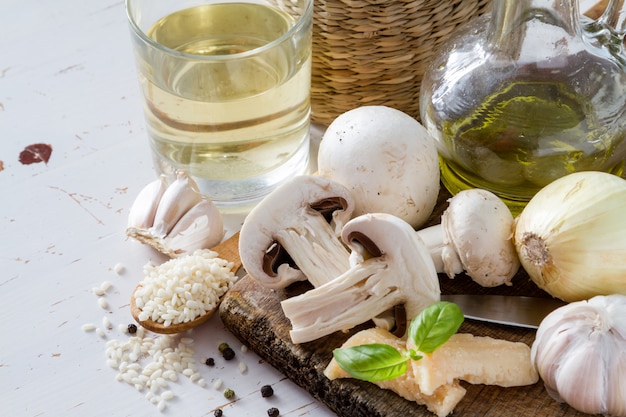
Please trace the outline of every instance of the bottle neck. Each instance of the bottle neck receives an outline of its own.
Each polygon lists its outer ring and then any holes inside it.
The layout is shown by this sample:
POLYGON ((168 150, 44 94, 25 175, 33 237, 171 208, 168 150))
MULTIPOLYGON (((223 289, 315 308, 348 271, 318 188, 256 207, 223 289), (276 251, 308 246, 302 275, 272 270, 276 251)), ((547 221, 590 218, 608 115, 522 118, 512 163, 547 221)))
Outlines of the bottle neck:
POLYGON ((581 26, 579 12, 579 5, 577 0, 494 0, 492 4, 492 14, 488 42, 491 48, 507 55, 512 58, 519 59, 525 55, 537 57, 541 55, 547 57, 562 53, 569 53, 570 44, 581 38, 581 26))
POLYGON ((605 11, 598 21, 602 26, 610 29, 614 34, 623 38, 626 33, 626 0, 610 0, 605 11))

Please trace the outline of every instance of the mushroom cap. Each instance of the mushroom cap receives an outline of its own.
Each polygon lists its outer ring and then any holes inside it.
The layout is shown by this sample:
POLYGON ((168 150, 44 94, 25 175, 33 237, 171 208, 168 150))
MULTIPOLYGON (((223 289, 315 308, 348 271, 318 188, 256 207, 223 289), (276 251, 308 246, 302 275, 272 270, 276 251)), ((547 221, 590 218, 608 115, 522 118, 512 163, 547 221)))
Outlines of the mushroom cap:
POLYGON ((240 231, 239 251, 243 267, 250 276, 269 288, 277 289, 285 287, 293 282, 308 279, 294 264, 289 254, 290 248, 284 248, 280 236, 283 231, 295 232, 303 237, 317 233, 311 227, 310 216, 321 217, 334 229, 334 234, 338 237, 343 226, 351 217, 354 207, 354 201, 349 191, 340 184, 327 178, 307 175, 301 175, 288 180, 265 197, 247 216, 240 231))
POLYGON ((346 186, 355 198, 355 216, 370 213, 386 213, 394 215, 404 220, 416 228, 424 223, 433 211, 440 188, 440 173, 435 141, 427 131, 417 120, 398 110, 384 106, 363 106, 344 113, 335 119, 327 129, 320 144, 318 156, 318 169, 319 175, 330 178, 346 186))
POLYGON ((444 232, 444 239, 454 247, 467 275, 482 286, 491 287, 509 283, 519 268, 520 264, 512 238, 514 227, 514 219, 508 207, 495 195, 488 191, 480 189, 463 190, 449 200, 449 206, 442 216, 441 224, 444 232))

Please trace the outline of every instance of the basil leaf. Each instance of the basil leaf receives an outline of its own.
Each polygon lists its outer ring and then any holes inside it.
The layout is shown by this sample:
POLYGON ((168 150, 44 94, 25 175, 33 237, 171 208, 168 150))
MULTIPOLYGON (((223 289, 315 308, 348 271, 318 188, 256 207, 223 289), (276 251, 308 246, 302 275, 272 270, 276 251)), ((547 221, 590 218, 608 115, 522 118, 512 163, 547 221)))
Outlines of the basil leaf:
POLYGON ((461 310, 456 304, 448 302, 437 302, 428 307, 419 314, 410 324, 408 334, 409 339, 413 341, 417 350, 426 353, 432 353, 440 346, 446 342, 458 329, 464 320, 464 316, 461 310))
POLYGON ((333 350, 333 354, 334 358, 341 368, 354 378, 371 382, 386 380, 395 378, 402 375, 406 372, 408 359, 400 352, 390 345, 373 343, 374 344, 366 344, 344 348, 338 348, 333 350))
POLYGON ((408 353, 410 358, 415 361, 421 360, 423 357, 423 356, 418 354, 416 350, 412 349, 410 349, 408 353))

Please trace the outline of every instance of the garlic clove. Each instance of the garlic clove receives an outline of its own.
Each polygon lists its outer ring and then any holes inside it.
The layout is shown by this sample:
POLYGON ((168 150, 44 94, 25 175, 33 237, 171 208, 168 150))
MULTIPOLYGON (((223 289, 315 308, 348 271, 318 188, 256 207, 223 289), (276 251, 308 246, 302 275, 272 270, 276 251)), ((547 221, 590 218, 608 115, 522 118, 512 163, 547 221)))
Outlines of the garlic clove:
POLYGON ((167 187, 166 177, 162 175, 158 179, 146 185, 138 194, 130 209, 128 219, 128 227, 144 229, 151 227, 153 225, 157 207, 161 198, 167 187))
POLYGON ((160 252, 170 257, 177 257, 183 254, 190 253, 197 249, 208 249, 220 243, 224 235, 224 227, 221 213, 212 201, 201 194, 195 181, 184 172, 179 170, 174 181, 167 185, 167 178, 163 176, 144 187, 137 197, 131 208, 126 235, 144 244, 151 246, 160 252))
POLYGON ((210 248, 215 246, 220 243, 224 236, 223 220, 221 214, 213 202, 207 199, 204 199, 193 207, 182 216, 166 237, 161 240, 165 251, 175 257, 190 253, 197 249, 210 248))
POLYGON ((150 229, 152 235, 162 238, 166 236, 185 213, 202 200, 202 196, 195 181, 184 171, 178 171, 176 179, 167 187, 160 200, 156 211, 153 225, 150 229))

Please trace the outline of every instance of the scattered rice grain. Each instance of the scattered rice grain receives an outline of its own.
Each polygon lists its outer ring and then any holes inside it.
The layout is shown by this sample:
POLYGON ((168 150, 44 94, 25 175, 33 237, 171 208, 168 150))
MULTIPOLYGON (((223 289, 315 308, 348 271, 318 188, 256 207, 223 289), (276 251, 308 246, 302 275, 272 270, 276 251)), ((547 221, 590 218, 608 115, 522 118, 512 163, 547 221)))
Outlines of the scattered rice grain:
POLYGON ((98 299, 98 303, 101 308, 104 309, 108 309, 108 305, 109 307, 107 300, 103 297, 99 297, 98 299))
POLYGON ((110 330, 111 328, 112 330, 113 326, 109 318, 105 316, 104 316, 102 320, 103 327, 110 330))
POLYGON ((114 266, 113 270, 115 274, 120 275, 124 273, 125 271, 125 267, 122 263, 118 263, 114 266))
POLYGON ((81 328, 82 328, 83 331, 88 332, 92 332, 96 330, 96 326, 95 325, 91 323, 86 323, 88 324, 83 324, 81 328))
POLYGON ((106 293, 99 287, 93 287, 92 290, 91 290, 94 295, 98 296, 102 296, 106 293))
POLYGON ((157 407, 157 408, 159 411, 163 411, 165 409, 166 405, 165 401, 162 399, 158 402, 157 407))
POLYGON ((239 362, 239 370, 241 374, 244 374, 247 370, 248 369, 246 363, 242 362, 239 362))
POLYGON ((170 390, 166 390, 168 391, 164 391, 161 395, 161 398, 168 401, 174 398, 175 396, 174 392, 170 390))
POLYGON ((189 337, 178 338, 177 336, 163 335, 156 337, 142 337, 136 335, 123 340, 111 340, 106 342, 106 349, 107 365, 118 370, 115 379, 134 387, 139 392, 148 391, 145 395, 147 399, 161 410, 176 395, 169 388, 169 381, 177 381, 180 373, 199 385, 205 386, 206 382, 197 371, 197 365, 195 359, 195 353, 192 347, 193 339, 189 337))
POLYGON ((222 386, 223 382, 219 377, 218 379, 214 380, 212 384, 213 388, 216 390, 220 390, 222 386))

